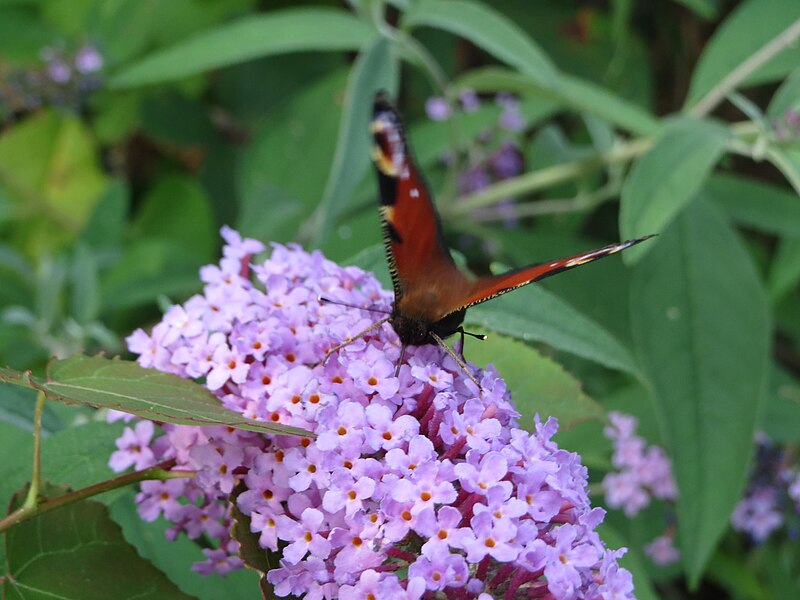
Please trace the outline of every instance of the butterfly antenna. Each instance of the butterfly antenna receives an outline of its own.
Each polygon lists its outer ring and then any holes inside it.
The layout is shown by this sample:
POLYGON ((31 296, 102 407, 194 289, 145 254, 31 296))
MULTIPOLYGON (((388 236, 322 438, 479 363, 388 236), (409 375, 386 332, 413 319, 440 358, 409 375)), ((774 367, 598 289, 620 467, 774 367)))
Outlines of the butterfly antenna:
POLYGON ((385 309, 374 307, 366 307, 344 302, 337 300, 331 299, 320 295, 317 300, 321 303, 327 303, 339 305, 351 308, 363 310, 373 312, 377 312, 383 314, 390 314, 390 311, 385 309))
POLYGON ((430 336, 436 341, 438 345, 442 347, 464 372, 476 385, 482 392, 482 387, 478 381, 470 371, 465 361, 455 353, 455 351, 448 346, 440 336, 433 332, 429 332, 430 336))
POLYGON ((376 322, 355 336, 346 338, 345 341, 330 349, 326 354, 321 363, 323 365, 326 363, 330 356, 345 347, 363 337, 369 333, 380 327, 389 320, 388 316, 376 322))

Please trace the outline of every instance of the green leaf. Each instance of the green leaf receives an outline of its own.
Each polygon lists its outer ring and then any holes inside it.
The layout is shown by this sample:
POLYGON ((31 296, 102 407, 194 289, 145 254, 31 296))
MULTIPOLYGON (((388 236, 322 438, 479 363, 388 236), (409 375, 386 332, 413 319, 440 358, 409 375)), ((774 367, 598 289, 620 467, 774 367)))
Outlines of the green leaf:
POLYGON ((68 116, 45 110, 6 130, 0 137, 0 186, 4 187, 15 206, 16 216, 22 221, 15 227, 14 234, 18 244, 29 253, 38 254, 56 249, 72 240, 83 227, 107 183, 98 161, 98 154, 91 133, 77 116, 68 116))
MULTIPOLYGON (((620 234, 623 239, 630 239, 660 232, 667 226, 702 186, 705 180, 721 156, 727 141, 728 134, 725 128, 713 122, 693 119, 680 119, 670 123, 656 139, 652 147, 635 162, 623 185, 619 220, 620 234)), ((657 244, 644 244, 629 250, 622 257, 630 265, 657 244)))
POLYGON ((800 199, 791 190, 758 180, 727 173, 714 173, 708 179, 703 188, 703 196, 709 199, 729 217, 737 223, 747 227, 771 234, 800 237, 800 199))
POLYGON ((91 250, 84 243, 78 243, 75 247, 70 272, 71 286, 70 313, 79 324, 86 324, 96 319, 99 312, 100 301, 98 287, 98 267, 96 259, 91 250))
POLYGON ((696 583, 728 522, 728 518, 743 489, 751 456, 753 437, 760 406, 764 398, 769 351, 769 319, 765 296, 751 258, 734 232, 708 203, 698 200, 689 205, 660 237, 659 242, 633 272, 631 295, 633 335, 643 366, 655 389, 662 424, 680 492, 677 509, 683 558, 691 585, 696 583))
POLYGON ((409 28, 424 26, 435 27, 463 37, 500 60, 522 72, 541 85, 552 85, 557 76, 556 68, 549 58, 533 39, 507 18, 487 5, 459 0, 426 0, 418 3, 415 9, 405 15, 402 22, 402 27, 409 28))
POLYGON ((111 516, 122 528, 125 538, 137 548, 138 553, 162 571, 185 592, 194 596, 201 600, 254 600, 258 595, 257 591, 259 578, 251 571, 244 569, 232 571, 223 576, 216 575, 200 576, 191 570, 193 564, 204 559, 200 545, 184 536, 179 536, 173 541, 166 542, 167 530, 175 524, 160 518, 154 522, 143 521, 136 509, 133 493, 117 500, 110 506, 111 516))
POLYGON ((480 365, 493 365, 505 382, 521 415, 520 422, 523 427, 532 430, 534 414, 539 414, 543 421, 551 416, 559 419, 560 427, 568 429, 583 421, 604 418, 603 408, 585 394, 580 383, 558 363, 544 356, 536 350, 514 339, 490 333, 485 341, 467 344, 466 355, 470 362, 480 365))
POLYGON ((196 256, 198 264, 212 260, 216 244, 217 234, 215 230, 210 198, 201 185, 191 178, 179 175, 167 175, 159 179, 144 199, 132 227, 133 236, 140 239, 161 239, 179 246, 196 256))
POLYGON ((276 111, 267 115, 252 144, 243 157, 236 182, 241 201, 237 227, 241 233, 259 239, 282 242, 295 239, 298 229, 318 205, 324 191, 326 174, 329 170, 336 145, 336 134, 340 118, 345 81, 345 71, 336 71, 321 80, 311 82, 276 111))
MULTIPOLYGON (((35 391, 14 386, 0 384, 0 422, 11 425, 29 432, 33 431, 35 391)), ((43 433, 47 435, 64 428, 64 424, 55 412, 46 403, 41 422, 43 433)), ((0 502, 2 502, 2 496, 0 496, 0 502)))
POLYGON ((774 94, 769 104, 767 111, 767 115, 773 118, 783 118, 788 110, 800 110, 800 68, 796 68, 791 74, 780 86, 774 94))
POLYGON ((148 419, 178 424, 201 426, 218 425, 251 431, 281 435, 313 436, 304 430, 249 419, 222 406, 221 401, 207 389, 191 380, 152 369, 146 369, 133 362, 96 356, 90 357, 78 355, 67 359, 50 361, 46 379, 35 378, 28 372, 24 373, 7 368, 0 368, 0 380, 40 390, 50 399, 73 404, 84 404, 123 411, 148 419))
POLYGON ((186 41, 156 53, 135 64, 112 79, 112 87, 126 87, 174 80, 259 57, 293 52, 308 51, 356 50, 376 34, 368 24, 340 10, 320 8, 299 8, 272 12, 265 15, 250 16, 197 35, 186 41))
POLYGON ((127 244, 121 257, 101 277, 101 297, 104 312, 153 303, 160 295, 175 296, 185 296, 197 291, 201 284, 196 273, 204 261, 194 253, 169 240, 161 239, 147 239, 127 244))
POLYGON ((543 342, 555 348, 587 359, 609 368, 622 370, 635 375, 638 370, 629 352, 611 334, 558 297, 538 286, 533 285, 495 299, 467 311, 465 322, 478 325, 491 331, 509 335, 522 340, 543 342))
POLYGON ((126 182, 115 178, 109 184, 98 201, 81 234, 81 239, 95 251, 116 254, 122 243, 127 224, 127 217, 130 205, 130 189, 126 182))
MULTIPOLYGON (((706 45, 693 74, 685 108, 696 105, 701 99, 765 45, 787 29, 795 21, 800 18, 800 4, 794 0, 750 0, 740 4, 715 31, 711 39, 706 45)), ((783 51, 749 75, 745 80, 746 85, 766 82, 781 78, 795 68, 800 60, 800 49, 796 45, 783 51)))
MULTIPOLYGON (((9 577, 4 580, 3 591, 6 598, 79 598, 86 600, 116 598, 130 598, 160 600, 180 599, 188 600, 192 598, 181 592, 165 575, 139 556, 135 548, 126 542, 119 527, 110 518, 104 504, 88 500, 53 510, 10 529, 5 536, 6 556, 9 577)), ((43 492, 52 497, 65 491, 49 485, 43 492)))
POLYGON ((761 421, 760 426, 771 441, 777 444, 794 444, 800 441, 800 382, 789 373, 773 365, 771 375, 770 388, 761 421))
POLYGON ((393 46, 388 40, 383 37, 361 51, 350 73, 344 100, 344 105, 333 162, 316 218, 317 226, 315 245, 319 246, 337 218, 348 205, 356 188, 371 167, 370 150, 372 142, 369 133, 369 124, 372 114, 372 99, 377 91, 386 90, 392 95, 397 87, 399 68, 393 46))
POLYGON ((778 147, 769 148, 766 154, 767 158, 779 169, 787 180, 792 186, 798 195, 800 195, 800 148, 788 146, 782 148, 778 147))
POLYGON ((800 277, 800 238, 785 238, 780 240, 777 250, 769 270, 768 287, 769 296, 773 303, 777 303, 789 292, 795 287, 800 277))
POLYGON ((642 108, 589 81, 568 75, 562 75, 554 82, 543 84, 528 76, 497 67, 488 67, 473 70, 456 81, 458 86, 469 87, 481 92, 508 91, 523 95, 540 96, 549 99, 566 108, 579 112, 593 115, 639 135, 652 135, 660 129, 659 121, 642 108))

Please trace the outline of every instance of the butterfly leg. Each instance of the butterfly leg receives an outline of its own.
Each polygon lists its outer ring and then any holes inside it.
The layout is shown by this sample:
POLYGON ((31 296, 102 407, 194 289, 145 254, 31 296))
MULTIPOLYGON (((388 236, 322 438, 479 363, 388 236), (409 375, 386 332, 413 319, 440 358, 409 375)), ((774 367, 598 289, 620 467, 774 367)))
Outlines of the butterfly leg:
POLYGON ((399 375, 400 368, 404 359, 406 351, 407 346, 404 342, 401 347, 401 351, 400 356, 396 365, 395 373, 395 377, 398 377, 399 375))
POLYGON ((470 371, 466 363, 463 358, 458 356, 458 354, 448 346, 440 336, 433 332, 429 332, 432 338, 436 341, 438 345, 442 347, 459 366, 470 379, 475 383, 479 390, 482 390, 480 383, 478 381, 470 371))
POLYGON ((361 338, 380 327, 389 320, 390 316, 374 323, 366 329, 362 331, 354 337, 348 338, 343 342, 330 349, 320 363, 324 365, 332 354, 361 338))

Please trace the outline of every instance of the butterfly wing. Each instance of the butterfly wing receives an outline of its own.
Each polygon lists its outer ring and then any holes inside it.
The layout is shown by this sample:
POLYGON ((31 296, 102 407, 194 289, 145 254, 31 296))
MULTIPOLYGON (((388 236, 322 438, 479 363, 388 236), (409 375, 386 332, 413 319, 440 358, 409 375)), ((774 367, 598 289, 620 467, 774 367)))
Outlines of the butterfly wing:
POLYGON ((414 162, 400 118, 384 93, 379 93, 375 99, 371 129, 374 140, 373 157, 379 182, 382 224, 387 257, 395 291, 395 304, 403 314, 429 322, 437 321, 443 314, 443 307, 453 303, 455 297, 464 296, 471 284, 458 269, 444 241, 440 220, 425 184, 414 162))
POLYGON ((463 297, 446 307, 448 314, 473 306, 523 286, 556 274, 594 261, 619 252, 655 236, 649 236, 610 245, 573 256, 539 264, 532 265, 494 276, 479 278, 471 283, 468 291, 463 297))

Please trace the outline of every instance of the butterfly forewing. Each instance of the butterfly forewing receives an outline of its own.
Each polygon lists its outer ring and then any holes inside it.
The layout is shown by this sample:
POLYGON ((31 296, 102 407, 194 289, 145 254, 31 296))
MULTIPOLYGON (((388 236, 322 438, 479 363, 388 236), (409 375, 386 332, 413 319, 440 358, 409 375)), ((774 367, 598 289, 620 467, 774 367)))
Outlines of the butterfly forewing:
POLYGON ((375 101, 373 119, 371 127, 374 139, 373 158, 377 169, 381 201, 381 215, 387 255, 394 285, 396 309, 406 315, 432 322, 436 321, 447 313, 445 308, 466 294, 471 284, 457 268, 444 241, 439 218, 425 184, 420 175, 408 146, 399 116, 384 95, 378 95, 375 101))
POLYGON ((609 245, 573 256, 539 264, 532 265, 494 276, 480 278, 472 282, 466 295, 447 308, 451 312, 467 308, 528 284, 576 267, 583 265, 624 250, 654 236, 645 237, 609 245))

